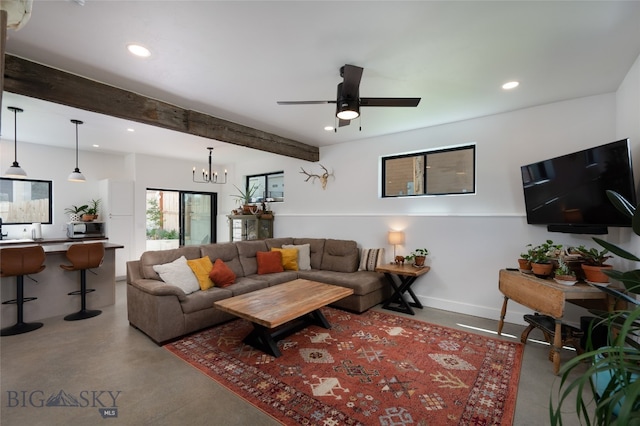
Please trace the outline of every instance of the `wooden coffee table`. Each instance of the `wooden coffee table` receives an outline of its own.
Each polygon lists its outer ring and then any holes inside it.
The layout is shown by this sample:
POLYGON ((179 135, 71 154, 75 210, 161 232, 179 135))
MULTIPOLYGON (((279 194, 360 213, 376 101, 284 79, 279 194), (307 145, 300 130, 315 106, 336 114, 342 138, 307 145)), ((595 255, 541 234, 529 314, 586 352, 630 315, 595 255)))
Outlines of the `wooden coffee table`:
POLYGON ((279 357, 281 353, 277 347, 276 341, 310 324, 315 324, 328 329, 332 328, 319 308, 353 294, 353 289, 302 279, 296 280, 215 302, 213 306, 221 310, 252 322, 254 329, 244 340, 245 343, 271 354, 275 357, 279 357))

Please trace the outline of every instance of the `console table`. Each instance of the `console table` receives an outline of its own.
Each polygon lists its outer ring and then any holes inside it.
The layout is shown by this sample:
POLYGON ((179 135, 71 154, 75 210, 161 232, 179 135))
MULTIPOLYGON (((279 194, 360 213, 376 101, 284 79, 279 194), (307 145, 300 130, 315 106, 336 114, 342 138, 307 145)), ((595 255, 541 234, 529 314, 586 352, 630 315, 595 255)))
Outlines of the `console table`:
POLYGON ((560 350, 562 346, 562 335, 561 330, 566 301, 587 308, 597 308, 603 310, 613 310, 615 303, 615 299, 610 297, 605 293, 585 283, 579 282, 572 286, 559 284, 550 279, 541 279, 529 274, 524 274, 518 271, 503 270, 499 270, 499 290, 504 294, 504 298, 497 333, 501 335, 509 299, 540 313, 555 318, 555 331, 551 356, 554 369, 554 374, 558 374, 560 363, 560 350))
POLYGON ((411 265, 399 264, 389 264, 376 267, 375 271, 384 273, 395 292, 383 304, 382 308, 399 312, 416 315, 412 307, 422 309, 423 306, 412 290, 411 286, 419 276, 427 273, 431 268, 427 266, 419 268, 411 265), (414 302, 405 300, 403 295, 408 292, 414 302), (401 285, 397 284, 394 276, 395 276, 401 285))

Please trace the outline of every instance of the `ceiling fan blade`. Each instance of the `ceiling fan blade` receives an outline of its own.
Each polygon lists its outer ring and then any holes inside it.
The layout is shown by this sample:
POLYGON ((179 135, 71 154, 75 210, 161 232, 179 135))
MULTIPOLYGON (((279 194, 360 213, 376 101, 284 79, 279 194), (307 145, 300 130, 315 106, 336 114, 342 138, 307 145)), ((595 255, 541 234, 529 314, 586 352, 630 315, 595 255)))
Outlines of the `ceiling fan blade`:
POLYGON ((329 100, 325 100, 327 101, 277 101, 278 106, 279 105, 296 105, 317 104, 329 104, 334 103, 335 105, 336 101, 335 100, 331 101, 329 100))
POLYGON ((338 119, 338 127, 341 127, 346 126, 350 124, 351 120, 346 120, 338 119))
POLYGON ((342 96, 354 99, 358 97, 359 91, 359 87, 363 71, 363 68, 351 65, 346 64, 341 68, 340 72, 343 79, 342 96))
POLYGON ((368 106, 391 107, 415 107, 420 103, 421 98, 360 98, 360 106, 368 106))

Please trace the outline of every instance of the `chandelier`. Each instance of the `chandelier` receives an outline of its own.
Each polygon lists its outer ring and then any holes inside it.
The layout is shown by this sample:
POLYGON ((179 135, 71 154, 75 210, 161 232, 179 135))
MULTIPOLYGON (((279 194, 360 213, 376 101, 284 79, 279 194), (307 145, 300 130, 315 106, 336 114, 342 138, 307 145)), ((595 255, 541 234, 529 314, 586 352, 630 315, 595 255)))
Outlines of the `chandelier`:
POLYGON ((193 167, 192 176, 193 182, 200 183, 227 184, 227 171, 225 168, 224 175, 224 180, 218 180, 218 173, 212 170, 212 155, 213 147, 206 147, 209 151, 208 162, 208 171, 204 169, 202 171, 202 180, 197 180, 195 176, 196 174, 196 167, 193 167))

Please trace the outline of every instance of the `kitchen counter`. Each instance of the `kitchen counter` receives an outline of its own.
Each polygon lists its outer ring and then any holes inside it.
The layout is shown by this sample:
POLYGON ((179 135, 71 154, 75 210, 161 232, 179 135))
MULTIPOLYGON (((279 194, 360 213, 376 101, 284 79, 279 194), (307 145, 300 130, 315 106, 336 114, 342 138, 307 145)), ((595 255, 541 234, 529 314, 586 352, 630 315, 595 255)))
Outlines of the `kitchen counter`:
MULTIPOLYGON (((87 271, 87 288, 93 288, 97 291, 87 294, 87 309, 96 309, 115 304, 115 251, 125 246, 108 242, 104 239, 70 239, 62 238, 33 241, 22 241, 14 243, 7 243, 0 245, 0 257, 3 249, 35 245, 42 245, 46 255, 45 268, 42 272, 31 276, 37 283, 25 276, 24 285, 24 291, 25 297, 37 297, 37 300, 25 303, 24 308, 24 318, 26 322, 70 314, 79 311, 81 304, 80 296, 68 296, 69 292, 80 290, 80 271, 66 271, 61 268, 61 264, 70 264, 66 257, 66 252, 70 245, 94 242, 103 242, 105 246, 105 256, 101 267, 87 271)), ((5 277, 0 279, 0 300, 4 301, 16 298, 16 277, 5 277)), ((16 312, 17 308, 15 304, 2 304, 1 309, 1 319, 3 327, 13 325, 16 320, 16 312)), ((100 321, 99 316, 91 320, 100 321)))

